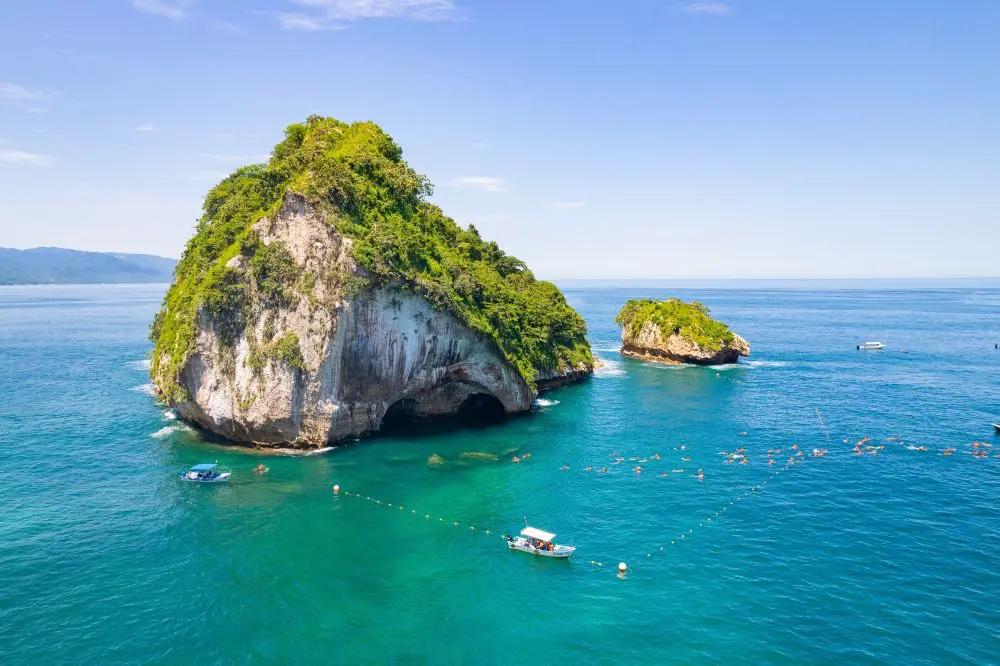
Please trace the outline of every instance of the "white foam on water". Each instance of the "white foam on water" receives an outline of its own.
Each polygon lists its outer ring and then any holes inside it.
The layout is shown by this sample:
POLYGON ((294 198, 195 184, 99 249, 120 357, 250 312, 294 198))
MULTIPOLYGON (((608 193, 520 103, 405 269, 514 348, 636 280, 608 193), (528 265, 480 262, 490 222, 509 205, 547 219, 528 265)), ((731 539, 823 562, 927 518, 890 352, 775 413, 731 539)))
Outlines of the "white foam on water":
POLYGON ((535 405, 539 407, 548 407, 560 404, 560 400, 554 400, 541 398, 537 398, 534 402, 535 405))
POLYGON ((789 365, 788 362, 782 361, 752 360, 742 362, 739 364, 754 368, 761 367, 785 367, 789 365))
POLYGON ((612 347, 593 347, 592 350, 594 351, 613 352, 617 353, 621 351, 621 346, 614 346, 612 347))
POLYGON ((156 392, 155 387, 152 383, 148 383, 133 387, 128 390, 144 393, 150 396, 156 396, 156 392))
POLYGON ((622 365, 621 361, 617 361, 600 358, 601 366, 594 369, 594 376, 599 377, 615 377, 624 376, 627 374, 622 365))
POLYGON ((739 368, 739 364, 734 363, 732 364, 711 365, 707 367, 716 371, 730 371, 739 368))
POLYGON ((168 421, 172 421, 177 419, 177 414, 171 410, 166 410, 162 416, 163 420, 168 421))
POLYGON ((166 426, 155 432, 150 435, 153 438, 157 439, 161 439, 169 436, 180 429, 180 426, 176 425, 169 425, 171 426, 166 426))
POLYGON ((675 370, 687 368, 698 367, 693 364, 675 363, 663 363, 652 361, 644 361, 643 365, 647 367, 664 370, 675 370))
POLYGON ((129 361, 127 364, 129 367, 140 370, 149 370, 151 363, 150 359, 141 359, 143 360, 129 361))
POLYGON ((326 453, 335 449, 337 447, 329 446, 327 447, 323 447, 307 453, 305 455, 309 456, 320 455, 326 453))

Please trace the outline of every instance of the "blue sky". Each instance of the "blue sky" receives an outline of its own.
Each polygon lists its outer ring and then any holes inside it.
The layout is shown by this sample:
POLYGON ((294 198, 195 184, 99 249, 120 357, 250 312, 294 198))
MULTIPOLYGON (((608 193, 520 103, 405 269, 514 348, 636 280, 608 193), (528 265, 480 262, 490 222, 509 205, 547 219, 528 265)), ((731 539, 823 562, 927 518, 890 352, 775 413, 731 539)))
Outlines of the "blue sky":
POLYGON ((994 276, 1000 223, 1000 2, 734 0, 723 2, 608 0, 174 0, 0 1, 0 247, 53 246, 180 255, 208 187, 240 164, 264 159, 286 125, 316 112, 346 120, 375 120, 400 143, 410 164, 435 182, 434 200, 461 224, 471 223, 545 278, 798 277, 925 277, 994 276))

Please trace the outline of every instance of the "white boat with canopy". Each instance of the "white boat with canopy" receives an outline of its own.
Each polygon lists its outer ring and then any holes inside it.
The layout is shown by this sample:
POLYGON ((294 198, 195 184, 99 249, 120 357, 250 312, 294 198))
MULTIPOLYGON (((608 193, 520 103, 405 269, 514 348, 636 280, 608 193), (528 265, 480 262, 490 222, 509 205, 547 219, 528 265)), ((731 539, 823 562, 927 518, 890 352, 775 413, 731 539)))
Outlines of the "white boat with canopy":
POLYGON ((867 341, 857 346, 857 350, 865 350, 867 351, 880 350, 884 348, 884 344, 882 342, 874 341, 867 341))
POLYGON ((573 546, 560 545, 553 542, 557 534, 547 532, 530 526, 521 530, 520 535, 516 537, 507 535, 508 548, 541 556, 559 558, 568 558, 577 549, 573 546))
POLYGON ((215 463, 206 463, 192 466, 180 474, 180 478, 185 481, 201 483, 224 483, 229 481, 231 477, 231 469, 215 463))

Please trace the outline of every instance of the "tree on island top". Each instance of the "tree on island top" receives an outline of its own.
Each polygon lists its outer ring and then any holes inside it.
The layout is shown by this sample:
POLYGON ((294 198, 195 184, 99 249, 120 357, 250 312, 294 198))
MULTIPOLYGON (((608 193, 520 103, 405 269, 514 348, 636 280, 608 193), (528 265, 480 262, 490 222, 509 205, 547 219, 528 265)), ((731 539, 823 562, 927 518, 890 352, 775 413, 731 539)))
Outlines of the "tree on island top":
POLYGON ((646 323, 650 322, 659 328, 664 338, 672 334, 677 334, 697 344, 700 349, 711 352, 716 352, 734 341, 735 335, 727 325, 711 318, 709 308, 698 302, 686 303, 676 298, 671 298, 664 301, 658 301, 651 299, 630 299, 622 308, 614 320, 623 327, 623 335, 630 339, 636 338, 646 323))

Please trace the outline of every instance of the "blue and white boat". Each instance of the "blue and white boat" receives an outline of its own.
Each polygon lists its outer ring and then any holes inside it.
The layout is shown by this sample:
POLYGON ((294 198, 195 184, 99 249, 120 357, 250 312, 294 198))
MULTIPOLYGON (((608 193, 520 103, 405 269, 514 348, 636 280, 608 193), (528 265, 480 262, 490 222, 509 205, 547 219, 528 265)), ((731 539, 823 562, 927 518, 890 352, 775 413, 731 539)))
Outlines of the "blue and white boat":
POLYGON ((207 463, 195 465, 182 472, 180 476, 181 480, 200 483, 224 483, 229 481, 231 477, 231 470, 224 466, 214 463, 207 463))
POLYGON ((523 528, 518 537, 507 536, 508 549, 517 550, 540 556, 559 558, 568 558, 577 549, 573 546, 560 545, 552 543, 556 536, 554 533, 549 533, 531 526, 523 528))
POLYGON ((884 344, 882 342, 874 341, 867 341, 857 346, 857 350, 867 350, 865 351, 881 350, 884 348, 884 344))

